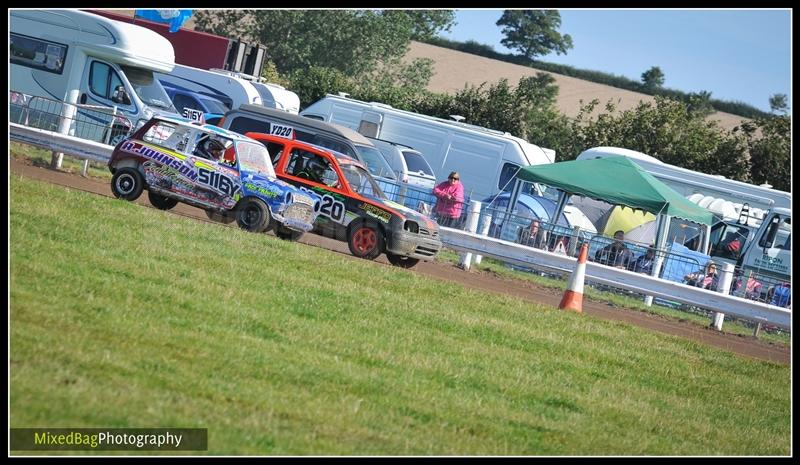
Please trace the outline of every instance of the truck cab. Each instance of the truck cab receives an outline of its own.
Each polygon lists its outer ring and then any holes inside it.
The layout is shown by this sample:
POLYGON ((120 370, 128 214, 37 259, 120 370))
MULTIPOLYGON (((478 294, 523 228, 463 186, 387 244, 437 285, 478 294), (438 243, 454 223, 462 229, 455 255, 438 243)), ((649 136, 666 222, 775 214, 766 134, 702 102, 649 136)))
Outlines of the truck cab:
POLYGON ((771 277, 777 280, 786 281, 790 280, 791 274, 791 210, 782 208, 774 208, 767 215, 757 231, 753 240, 744 247, 739 263, 743 271, 751 270, 761 275, 771 277))

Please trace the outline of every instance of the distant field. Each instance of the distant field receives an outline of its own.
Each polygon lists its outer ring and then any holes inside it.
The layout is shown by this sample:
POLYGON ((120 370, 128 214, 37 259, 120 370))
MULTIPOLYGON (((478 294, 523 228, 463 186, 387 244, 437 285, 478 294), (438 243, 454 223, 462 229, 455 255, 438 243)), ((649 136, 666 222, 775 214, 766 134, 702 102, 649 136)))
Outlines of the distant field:
MULTIPOLYGON (((543 71, 528 67, 505 62, 419 42, 412 41, 405 59, 409 61, 416 58, 429 58, 433 60, 435 73, 428 84, 428 90, 435 92, 454 93, 469 84, 477 86, 484 82, 491 84, 507 77, 510 85, 515 86, 523 76, 531 76, 543 71)), ((559 90, 556 105, 560 111, 569 117, 574 117, 578 114, 581 99, 585 104, 596 98, 601 101, 600 109, 609 99, 615 104, 618 112, 635 108, 640 101, 655 102, 653 96, 549 72, 554 78, 559 90)), ((749 119, 727 113, 716 112, 707 119, 717 120, 722 128, 730 130, 749 119)))
POLYGON ((10 195, 10 427, 208 427, 210 454, 331 455, 784 455, 790 454, 790 367, 743 358, 683 339, 464 288, 401 270, 274 238, 248 233, 11 175, 10 195))

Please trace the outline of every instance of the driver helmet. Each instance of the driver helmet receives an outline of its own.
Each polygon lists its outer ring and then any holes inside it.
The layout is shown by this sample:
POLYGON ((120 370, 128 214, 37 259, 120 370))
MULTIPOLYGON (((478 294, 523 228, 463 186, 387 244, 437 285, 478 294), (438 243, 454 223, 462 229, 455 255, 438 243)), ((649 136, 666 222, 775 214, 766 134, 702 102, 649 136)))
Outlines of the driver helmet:
POLYGON ((320 182, 327 168, 327 164, 322 160, 318 158, 311 158, 307 163, 306 168, 309 172, 309 173, 317 178, 320 182))
POLYGON ((201 143, 200 147, 202 152, 208 157, 212 159, 217 161, 221 160, 225 149, 225 144, 221 141, 214 137, 208 137, 201 143))

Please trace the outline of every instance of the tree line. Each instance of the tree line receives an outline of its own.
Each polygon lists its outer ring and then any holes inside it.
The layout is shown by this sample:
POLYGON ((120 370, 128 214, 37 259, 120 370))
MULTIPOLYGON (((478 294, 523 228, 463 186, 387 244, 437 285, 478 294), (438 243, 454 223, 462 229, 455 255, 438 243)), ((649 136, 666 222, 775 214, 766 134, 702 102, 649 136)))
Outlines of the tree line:
MULTIPOLYGON (((705 117, 717 107, 707 91, 678 98, 668 92, 655 95, 655 102, 641 102, 636 108, 619 112, 612 102, 584 101, 578 115, 572 119, 559 112, 556 105, 558 90, 553 77, 545 72, 523 78, 514 86, 504 78, 493 84, 469 85, 452 95, 429 92, 426 88, 433 71, 432 62, 426 59, 403 62, 411 40, 435 41, 439 32, 448 30, 455 22, 454 12, 450 10, 201 10, 195 15, 196 29, 225 36, 260 42, 267 47, 269 60, 263 74, 269 80, 283 85, 299 94, 303 108, 329 93, 345 92, 359 100, 382 102, 396 108, 443 118, 456 114, 465 117, 465 122, 507 132, 541 146, 556 150, 559 161, 574 159, 583 150, 598 146, 617 146, 639 151, 676 166, 757 184, 768 183, 781 190, 790 191, 790 151, 791 119, 787 114, 761 113, 730 132, 705 117)), ((505 28, 516 27, 528 20, 543 20, 551 32, 561 21, 551 13, 537 16, 500 18, 505 28)), ((548 34, 551 49, 565 53, 572 46, 569 36, 548 34)), ((664 77, 651 69, 645 82, 652 86, 664 77)), ((524 37, 505 35, 521 42, 519 46, 535 52, 536 43, 524 44, 524 37)))

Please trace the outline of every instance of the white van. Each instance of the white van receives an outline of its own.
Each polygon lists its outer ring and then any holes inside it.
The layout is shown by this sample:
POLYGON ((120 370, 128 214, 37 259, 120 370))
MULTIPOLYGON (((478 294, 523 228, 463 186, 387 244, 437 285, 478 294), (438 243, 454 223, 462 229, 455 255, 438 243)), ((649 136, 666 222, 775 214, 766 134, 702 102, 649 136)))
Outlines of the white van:
POLYGON ((302 111, 301 115, 353 128, 364 135, 407 145, 421 152, 434 171, 437 180, 443 180, 450 171, 459 171, 466 195, 473 198, 482 198, 513 187, 514 176, 521 167, 555 162, 555 151, 537 146, 507 133, 396 109, 388 105, 373 102, 369 103, 342 96, 329 94, 302 111))
POLYGON ((234 109, 244 104, 262 104, 262 99, 258 91, 251 82, 224 71, 212 71, 176 64, 170 73, 157 74, 157 78, 165 85, 174 88, 179 88, 202 94, 216 94, 222 96, 217 98, 221 99, 225 104, 234 109))
MULTIPOLYGON (((155 114, 175 113, 175 109, 159 81, 153 77, 155 72, 168 73, 175 67, 173 48, 169 41, 157 33, 142 27, 112 20, 98 15, 76 10, 10 10, 10 90, 59 101, 66 101, 71 91, 78 90, 78 103, 118 108, 133 125, 141 125, 155 114)), ((115 130, 116 138, 124 137, 130 127, 120 132, 115 130)))
POLYGON ((367 137, 374 146, 379 149, 386 160, 401 182, 423 189, 434 189, 436 179, 434 172, 430 166, 419 151, 405 145, 383 140, 367 137))

